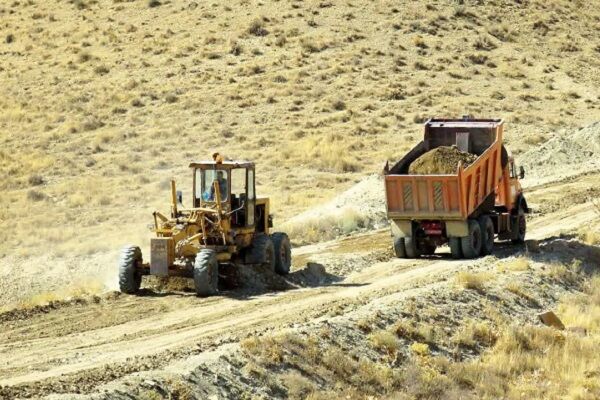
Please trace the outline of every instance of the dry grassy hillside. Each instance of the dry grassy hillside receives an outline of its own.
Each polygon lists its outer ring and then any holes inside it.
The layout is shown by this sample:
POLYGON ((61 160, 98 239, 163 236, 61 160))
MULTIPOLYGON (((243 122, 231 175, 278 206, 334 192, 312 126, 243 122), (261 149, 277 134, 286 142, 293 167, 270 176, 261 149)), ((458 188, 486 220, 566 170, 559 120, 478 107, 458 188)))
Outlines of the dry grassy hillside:
POLYGON ((301 1, 76 0, 19 0, 0 3, 0 222, 0 254, 55 252, 65 254, 111 249, 128 240, 139 240, 154 207, 167 207, 167 179, 176 175, 189 196, 187 163, 218 150, 231 157, 257 160, 260 192, 272 196, 278 217, 286 218, 345 189, 367 173, 378 171, 385 160, 397 157, 420 137, 420 123, 428 116, 454 116, 466 113, 507 118, 510 143, 517 152, 540 143, 559 128, 577 127, 600 119, 600 44, 600 10, 595 2, 557 0, 507 1, 301 1))

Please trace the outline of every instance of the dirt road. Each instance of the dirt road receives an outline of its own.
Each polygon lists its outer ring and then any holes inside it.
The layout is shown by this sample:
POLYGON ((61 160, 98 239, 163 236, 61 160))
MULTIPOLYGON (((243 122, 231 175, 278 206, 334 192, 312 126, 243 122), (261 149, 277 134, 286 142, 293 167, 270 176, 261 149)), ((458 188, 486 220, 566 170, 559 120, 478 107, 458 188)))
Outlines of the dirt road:
MULTIPOLYGON (((293 290, 267 293, 228 292, 214 298, 200 299, 188 292, 158 293, 148 291, 141 297, 114 294, 65 304, 52 309, 42 309, 32 312, 17 312, 0 315, 0 387, 0 396, 30 396, 53 392, 86 392, 98 385, 135 371, 153 369, 189 355, 202 352, 218 344, 237 341, 247 335, 301 323, 319 316, 342 312, 345 308, 366 302, 384 292, 407 290, 417 280, 434 278, 444 272, 462 269, 480 261, 450 260, 446 249, 440 249, 439 254, 429 259, 417 260, 403 260, 392 258, 388 250, 390 238, 386 229, 335 241, 295 249, 296 264, 309 261, 321 264, 331 273, 333 262, 349 263, 353 260, 363 260, 363 264, 354 266, 354 272, 338 278, 326 275, 315 263, 309 268, 323 283, 293 290)), ((529 238, 542 239, 579 227, 594 217, 594 207, 588 203, 582 203, 534 218, 529 225, 529 238)), ((540 198, 557 188, 546 185, 531 194, 540 198)), ((515 251, 510 246, 500 246, 495 256, 505 256, 515 251)), ((586 186, 590 177, 581 177, 586 186)), ((294 274, 307 274, 306 268, 294 274)))

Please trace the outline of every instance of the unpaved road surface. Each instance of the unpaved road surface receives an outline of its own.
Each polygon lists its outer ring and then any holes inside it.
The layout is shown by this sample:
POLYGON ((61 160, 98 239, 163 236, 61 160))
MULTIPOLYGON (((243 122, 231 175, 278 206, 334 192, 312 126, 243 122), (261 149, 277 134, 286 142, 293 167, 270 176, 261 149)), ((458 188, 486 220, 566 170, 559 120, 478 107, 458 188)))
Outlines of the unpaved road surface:
MULTIPOLYGON (((352 306, 393 291, 407 290, 417 280, 434 278, 442 273, 482 261, 451 260, 443 247, 433 258, 418 260, 403 260, 392 258, 389 249, 390 238, 387 229, 334 241, 295 249, 296 274, 312 274, 311 285, 287 291, 256 293, 233 291, 208 299, 200 299, 187 292, 160 293, 147 290, 141 297, 113 294, 31 311, 15 312, 0 315, 0 387, 0 397, 33 396, 55 392, 86 392, 101 384, 136 371, 153 369, 190 355, 200 353, 220 344, 237 341, 247 335, 297 324, 352 306), (334 266, 359 260, 352 273, 337 278, 324 272, 317 262, 328 271, 346 271, 334 266), (304 267, 307 262, 315 263, 304 267)), ((594 218, 595 208, 589 203, 583 202, 535 217, 529 223, 529 238, 542 239, 577 228, 594 218)), ((569 183, 583 192, 591 181, 598 182, 598 175, 585 175, 569 183)), ((552 194, 556 187, 545 185, 531 189, 531 199, 543 198, 552 194)), ((495 256, 506 256, 515 251, 509 246, 499 246, 495 256)))

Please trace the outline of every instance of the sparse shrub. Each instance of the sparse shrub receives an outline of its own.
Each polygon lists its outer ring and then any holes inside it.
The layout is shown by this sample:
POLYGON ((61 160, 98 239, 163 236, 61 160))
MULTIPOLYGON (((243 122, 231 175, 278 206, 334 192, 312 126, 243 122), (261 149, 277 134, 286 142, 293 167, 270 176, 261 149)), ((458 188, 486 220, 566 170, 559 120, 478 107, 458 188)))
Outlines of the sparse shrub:
POLYGON ((395 354, 398 350, 399 344, 398 340, 395 334, 387 330, 380 330, 370 334, 369 339, 371 343, 374 348, 387 354, 391 356, 395 354))
POLYGON ((424 356, 429 355, 429 345, 424 343, 415 342, 410 345, 410 348, 411 352, 415 354, 420 356, 424 356))
POLYGON ((429 70, 429 67, 424 63, 420 61, 416 61, 414 64, 414 68, 418 70, 429 70))
POLYGON ((485 292, 485 283, 491 279, 491 275, 485 272, 475 273, 464 271, 457 274, 456 279, 459 285, 466 289, 475 290, 479 292, 485 292))
POLYGON ((305 399, 310 393, 314 391, 315 387, 309 380, 297 372, 290 372, 282 376, 282 380, 284 385, 288 391, 288 395, 293 399, 305 399))
POLYGON ((81 52, 79 56, 79 62, 84 63, 85 63, 91 60, 92 59, 92 55, 90 53, 86 52, 81 52))
POLYGON ((578 233, 578 238, 583 242, 588 245, 600 245, 600 232, 596 230, 588 228, 587 228, 580 230, 578 233))
POLYGON ((5 42, 8 44, 10 44, 14 42, 15 40, 15 36, 12 34, 8 34, 5 38, 5 42))
POLYGON ((41 185, 45 182, 42 176, 35 174, 31 175, 30 175, 28 179, 28 183, 32 186, 37 186, 41 185))
POLYGON ((221 136, 225 138, 231 138, 235 136, 235 133, 230 129, 225 129, 221 132, 221 136))
POLYGON ((453 340, 457 345, 465 347, 472 347, 479 343, 487 347, 491 346, 497 341, 497 334, 487 321, 480 322, 476 321, 471 321, 467 324, 462 326, 462 328, 457 332, 453 338, 453 340))
POLYGON ((421 36, 416 36, 413 40, 414 45, 419 48, 422 49, 427 49, 428 47, 424 40, 421 36))
POLYGON ((538 145, 546 141, 548 139, 543 134, 539 133, 534 133, 529 135, 525 138, 524 142, 529 145, 538 145))
POLYGON ((99 75, 105 75, 109 73, 110 72, 109 68, 103 65, 99 65, 101 66, 97 66, 94 70, 95 73, 99 75))
POLYGON ((283 34, 276 36, 275 45, 278 47, 284 47, 287 42, 286 36, 283 34))
POLYGON ((497 47, 493 42, 488 36, 483 35, 478 37, 474 44, 475 49, 479 50, 488 51, 495 49, 497 47))
POLYGON ((530 266, 530 263, 528 259, 524 257, 518 257, 509 259, 497 265, 500 272, 510 271, 515 272, 519 272, 528 270, 530 266))
POLYGON ((322 40, 318 39, 314 37, 304 37, 300 39, 300 44, 303 50, 309 53, 317 53, 322 51, 328 48, 328 44, 322 40))
POLYGON ((480 54, 471 54, 466 57, 472 62, 472 63, 478 65, 482 65, 484 64, 488 61, 488 57, 486 55, 480 54))
POLYGON ((230 54, 237 56, 241 55, 243 52, 243 47, 240 43, 236 41, 232 41, 230 45, 230 54))
POLYGON ((137 98, 131 101, 131 105, 138 108, 140 107, 144 107, 144 105, 145 105, 141 99, 137 98))
POLYGON ((151 8, 157 7, 162 5, 162 3, 158 0, 148 0, 148 7, 151 8))
POLYGON ((262 19, 255 19, 250 25, 247 30, 248 33, 252 35, 261 37, 269 34, 269 32, 265 27, 265 21, 262 19))
POLYGON ((47 196, 43 193, 39 191, 35 190, 29 190, 27 193, 27 199, 32 201, 37 202, 44 200, 46 197, 47 196))
POLYGON ((285 76, 281 75, 276 75, 272 80, 273 82, 278 83, 284 83, 288 82, 288 80, 285 76))
POLYGON ((346 105, 344 101, 342 100, 337 100, 332 103, 332 107, 337 111, 342 111, 346 109, 346 105))
POLYGON ((173 94, 169 94, 165 97, 165 101, 170 104, 175 103, 179 100, 178 99, 177 95, 173 94))

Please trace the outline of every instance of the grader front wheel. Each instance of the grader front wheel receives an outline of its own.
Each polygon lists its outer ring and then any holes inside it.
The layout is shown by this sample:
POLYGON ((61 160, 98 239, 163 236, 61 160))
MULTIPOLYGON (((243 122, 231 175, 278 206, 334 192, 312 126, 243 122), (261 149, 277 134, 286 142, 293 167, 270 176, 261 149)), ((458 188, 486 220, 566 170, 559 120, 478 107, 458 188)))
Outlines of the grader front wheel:
POLYGON ((206 297, 218 294, 218 263, 215 250, 209 249, 202 249, 196 256, 193 274, 196 294, 201 297, 206 297))
POLYGON ((140 248, 136 246, 125 246, 122 250, 119 262, 119 285, 121 292, 129 294, 134 294, 139 291, 141 284, 142 276, 138 266, 142 261, 142 254, 140 248))

